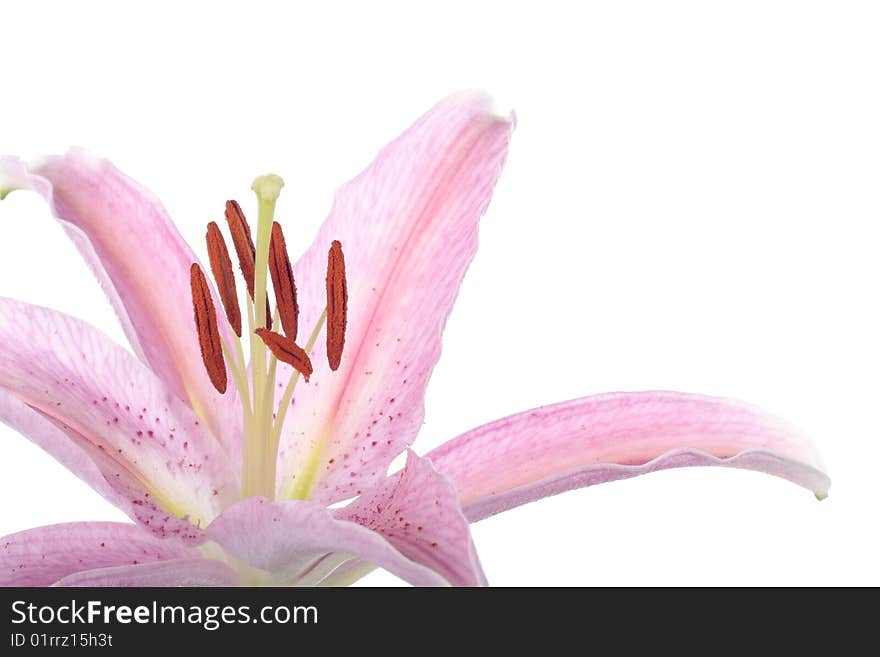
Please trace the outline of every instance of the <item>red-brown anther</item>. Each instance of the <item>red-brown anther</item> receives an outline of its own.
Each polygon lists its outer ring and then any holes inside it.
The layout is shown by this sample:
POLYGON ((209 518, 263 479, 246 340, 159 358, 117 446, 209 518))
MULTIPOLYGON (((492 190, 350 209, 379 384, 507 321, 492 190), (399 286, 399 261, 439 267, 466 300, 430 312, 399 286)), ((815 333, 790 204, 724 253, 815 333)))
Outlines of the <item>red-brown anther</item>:
MULTIPOLYGON (((256 250, 252 239, 250 227, 239 204, 233 200, 228 200, 226 204, 225 213, 233 243, 239 262, 240 268, 250 297, 254 301, 255 269, 256 250)), ((266 327, 271 328, 271 311, 267 293, 266 302, 266 327)))
POLYGON ((268 263, 273 285, 281 323, 286 337, 295 341, 297 336, 299 311, 296 288, 292 270, 281 225, 274 221, 272 228, 268 263))
POLYGON ((335 371, 339 366, 344 347, 347 318, 347 302, 348 298, 344 256, 340 242, 334 239, 328 254, 328 263, 326 279, 327 311, 327 328, 326 333, 328 362, 331 370, 335 371))
POLYGON ((237 336, 242 337, 242 322, 235 281, 230 258, 225 242, 218 226, 215 222, 209 222, 206 237, 208 252, 211 268, 227 318, 237 336))
POLYGON ((313 371, 313 368, 308 354, 292 340, 278 333, 263 328, 259 328, 254 331, 263 341, 277 359, 290 365, 300 372, 307 382, 313 371))
POLYGON ((270 305, 268 293, 266 294, 265 307, 266 308, 265 315, 266 315, 265 320, 265 326, 268 330, 272 328, 272 313, 270 305))
POLYGON ((238 203, 232 199, 226 202, 225 216, 227 220, 235 250, 238 257, 240 268, 250 296, 254 298, 254 276, 255 248, 248 223, 238 203))
POLYGON ((202 270, 198 264, 194 263, 191 267, 191 287, 195 321, 202 358, 211 382, 221 394, 225 393, 227 385, 227 377, 225 363, 221 347, 216 314, 209 286, 202 270))

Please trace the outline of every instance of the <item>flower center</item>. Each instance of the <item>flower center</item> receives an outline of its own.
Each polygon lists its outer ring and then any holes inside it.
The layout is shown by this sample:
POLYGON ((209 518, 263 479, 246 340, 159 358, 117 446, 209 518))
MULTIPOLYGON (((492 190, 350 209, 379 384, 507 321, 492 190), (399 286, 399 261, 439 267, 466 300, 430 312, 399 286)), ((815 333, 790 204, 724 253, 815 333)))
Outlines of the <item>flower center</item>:
POLYGON ((195 323, 203 362, 212 384, 223 395, 227 389, 227 373, 231 374, 241 402, 243 418, 242 497, 260 496, 275 499, 277 453, 282 430, 294 390, 301 376, 307 383, 314 368, 309 355, 326 324, 328 366, 333 371, 338 370, 344 347, 347 312, 347 286, 344 257, 340 242, 333 241, 329 250, 326 282, 327 304, 303 348, 297 342, 299 315, 296 286, 281 225, 273 220, 276 202, 284 183, 277 174, 257 177, 252 186, 258 200, 257 241, 253 241, 249 224, 237 201, 227 201, 225 214, 232 241, 247 289, 246 304, 248 327, 249 357, 246 361, 242 340, 242 316, 231 259, 222 232, 215 222, 209 223, 206 237, 210 266, 231 333, 228 340, 220 330, 211 290, 202 268, 195 262, 191 267, 191 283, 195 323), (276 408, 274 401, 277 364, 279 360, 295 369, 276 408), (272 314, 268 286, 269 277, 272 282, 275 304, 272 314))

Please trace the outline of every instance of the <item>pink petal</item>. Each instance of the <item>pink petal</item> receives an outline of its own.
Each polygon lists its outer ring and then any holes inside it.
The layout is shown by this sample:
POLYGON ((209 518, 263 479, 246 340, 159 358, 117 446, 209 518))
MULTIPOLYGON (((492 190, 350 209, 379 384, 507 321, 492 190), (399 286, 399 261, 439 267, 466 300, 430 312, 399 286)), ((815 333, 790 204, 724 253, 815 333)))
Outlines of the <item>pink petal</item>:
POLYGON ((303 469, 319 445, 317 487, 306 485, 316 501, 330 503, 351 497, 385 476, 389 462, 411 443, 422 423, 424 388, 440 353, 441 333, 465 271, 476 250, 478 221, 486 208, 506 154, 513 122, 492 113, 490 99, 478 93, 465 93, 442 101, 381 152, 368 169, 338 191, 332 210, 312 246, 294 268, 298 283, 302 280, 300 327, 309 332, 324 308, 327 253, 333 239, 341 241, 345 255, 349 291, 348 326, 340 369, 334 373, 329 372, 324 341, 320 340, 311 357, 316 369, 308 385, 300 384, 285 428, 279 471, 280 497, 292 496, 295 485, 302 489, 303 469))
POLYGON ((52 584, 57 587, 195 587, 236 586, 241 584, 241 579, 235 571, 223 562, 204 558, 189 558, 134 565, 128 565, 95 569, 79 572, 63 578, 52 584))
MULTIPOLYGON (((177 536, 189 541, 202 540, 189 521, 172 514, 158 505, 157 500, 149 488, 127 469, 116 462, 103 450, 95 449, 85 437, 69 427, 33 408, 9 392, 0 389, 0 420, 39 446, 109 501, 146 527, 157 536, 177 536)), ((44 483, 39 478, 34 480, 34 485, 39 486, 44 483)))
POLYGON ((126 496, 121 494, 112 486, 92 459, 55 421, 29 406, 12 393, 0 388, 0 421, 24 436, 47 452, 74 474, 115 505, 131 513, 130 502, 126 496))
POLYGON ((195 525, 206 526, 238 493, 237 473, 231 468, 225 452, 188 406, 165 388, 150 370, 98 330, 84 322, 50 310, 7 299, 0 299, 0 389, 4 392, 0 418, 33 436, 34 440, 64 463, 72 466, 100 491, 121 507, 158 535, 175 534, 195 539, 195 525), (96 480, 98 471, 104 482, 96 480))
POLYGON ((399 476, 386 479, 336 514, 337 518, 350 520, 371 529, 384 537, 405 556, 438 572, 450 583, 457 586, 470 586, 485 585, 486 581, 473 544, 467 519, 463 515, 455 488, 447 478, 436 471, 429 461, 409 452, 405 468, 399 476))
POLYGON ((539 408, 487 424, 452 440, 427 455, 439 471, 449 476, 456 486, 468 519, 475 521, 516 506, 568 490, 634 476, 666 468, 715 465, 756 470, 791 480, 813 491, 819 498, 826 496, 830 482, 811 443, 788 424, 738 401, 670 392, 608 393, 539 408))
POLYGON ((296 584, 305 581, 312 584, 311 573, 325 562, 343 563, 346 557, 357 557, 381 567, 415 585, 438 586, 447 584, 446 580, 432 569, 406 557, 379 534, 355 523, 334 518, 331 511, 316 502, 299 501, 271 502, 264 498, 249 498, 239 502, 226 510, 208 527, 206 534, 229 554, 247 564, 266 572, 278 583, 296 584))
MULTIPOLYGON (((194 325, 189 278, 191 264, 198 261, 177 231, 157 198, 121 173, 107 161, 97 159, 82 150, 71 150, 66 156, 48 158, 36 166, 29 167, 16 158, 0 158, 0 189, 33 189, 44 198, 94 272, 114 307, 136 354, 152 368, 169 389, 182 399, 189 401, 230 446, 237 446, 241 422, 235 391, 220 397, 210 382, 202 364, 194 325)), ((228 326, 221 322, 221 329, 229 335, 228 326)))
POLYGON ((0 586, 47 586, 62 578, 84 570, 114 566, 141 564, 197 556, 197 552, 174 540, 160 540, 133 524, 106 522, 80 522, 39 527, 0 538, 0 586))

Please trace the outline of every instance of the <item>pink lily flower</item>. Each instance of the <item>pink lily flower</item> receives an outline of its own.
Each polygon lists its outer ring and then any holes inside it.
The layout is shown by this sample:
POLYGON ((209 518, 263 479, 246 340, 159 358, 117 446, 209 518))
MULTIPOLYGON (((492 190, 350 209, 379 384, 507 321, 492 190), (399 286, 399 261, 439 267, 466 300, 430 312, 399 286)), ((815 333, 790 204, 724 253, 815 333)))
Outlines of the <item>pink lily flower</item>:
POLYGON ((226 244, 215 223, 208 230, 208 248, 217 291, 155 197, 105 161, 76 150, 29 166, 15 158, 0 158, 0 198, 16 188, 41 194, 94 272, 118 314, 131 345, 131 352, 80 319, 10 299, 0 299, 0 419, 32 440, 130 516, 133 523, 79 522, 31 529, 0 539, 0 584, 17 586, 338 585, 351 583, 378 566, 415 585, 485 585, 468 524, 547 495, 672 467, 713 466, 754 469, 788 479, 824 497, 830 484, 812 444, 788 424, 740 402, 673 392, 612 393, 538 408, 479 427, 420 457, 408 450, 405 468, 388 476, 391 460, 409 449, 424 419, 424 391, 440 352, 442 330, 477 244, 478 225, 505 159, 514 121, 494 114, 486 96, 466 92, 443 100, 382 151, 370 167, 338 192, 333 208, 310 249, 291 267, 273 211, 282 183, 276 175, 255 180, 258 205, 255 243, 240 205, 228 203, 227 218, 248 291, 242 314, 226 244), (270 318, 270 279, 277 308, 270 318))

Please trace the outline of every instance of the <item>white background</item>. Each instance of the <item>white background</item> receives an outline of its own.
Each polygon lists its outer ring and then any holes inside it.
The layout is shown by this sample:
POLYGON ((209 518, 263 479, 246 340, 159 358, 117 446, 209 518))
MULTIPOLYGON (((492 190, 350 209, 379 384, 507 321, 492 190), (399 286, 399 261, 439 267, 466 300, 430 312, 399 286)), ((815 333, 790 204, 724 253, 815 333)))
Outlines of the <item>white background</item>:
MULTIPOLYGON (((763 2, 444 3, 237 3, 2 3, 0 24, 0 153, 32 157, 78 144, 106 157, 156 192, 200 254, 205 222, 219 217, 227 196, 249 202, 253 175, 273 169, 288 181, 279 209, 293 251, 306 246, 329 208, 334 188, 360 171, 380 148, 446 93, 475 86, 492 92, 501 110, 516 109, 519 121, 505 173, 482 226, 481 244, 445 333, 444 354, 429 386, 426 423, 416 446, 421 453, 477 424, 541 404, 609 390, 672 389, 743 398, 789 418, 815 438, 833 478, 831 497, 822 503, 788 482, 753 473, 713 469, 664 472, 557 496, 486 520, 472 528, 489 580, 497 585, 762 584, 880 584, 880 505, 876 469, 880 448, 878 335, 880 124, 878 17, 874 3, 763 2), (538 357, 520 360, 525 347, 538 357)), ((76 252, 35 195, 19 193, 0 206, 0 293, 83 316, 123 341, 117 321, 76 252)), ((0 426, 0 535, 49 522, 124 518, 120 513, 23 438, 0 426)), ((375 573, 364 583, 397 583, 391 575, 375 573)))

